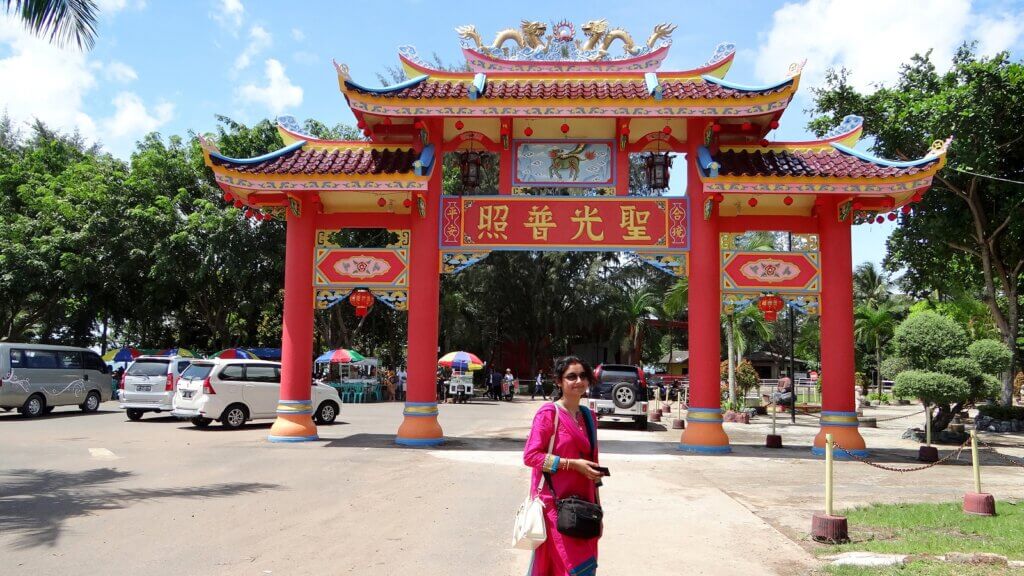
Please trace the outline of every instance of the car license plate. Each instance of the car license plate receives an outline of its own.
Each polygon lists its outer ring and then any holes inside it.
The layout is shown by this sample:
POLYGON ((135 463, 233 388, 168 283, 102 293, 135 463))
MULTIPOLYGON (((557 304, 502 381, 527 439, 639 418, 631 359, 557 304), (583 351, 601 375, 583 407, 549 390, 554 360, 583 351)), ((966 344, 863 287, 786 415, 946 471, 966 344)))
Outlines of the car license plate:
POLYGON ((137 385, 136 387, 136 391, 141 392, 149 392, 151 389, 151 385, 137 385))
POLYGON ((192 398, 193 394, 193 391, 188 390, 184 390, 183 393, 183 397, 186 398, 192 398))
POLYGON ((598 410, 598 414, 600 415, 609 414, 613 414, 615 409, 611 408, 599 408, 598 410))

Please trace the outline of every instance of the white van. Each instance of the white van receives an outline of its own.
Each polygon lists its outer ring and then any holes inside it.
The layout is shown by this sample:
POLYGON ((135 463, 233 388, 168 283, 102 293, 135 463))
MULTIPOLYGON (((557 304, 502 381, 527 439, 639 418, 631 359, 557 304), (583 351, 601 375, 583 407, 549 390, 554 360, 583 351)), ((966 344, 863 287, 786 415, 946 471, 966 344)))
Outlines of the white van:
POLYGON ((88 349, 75 347, 37 344, 0 343, 0 407, 9 410, 16 407, 24 416, 33 417, 51 412, 55 407, 65 405, 77 405, 84 412, 95 412, 101 403, 111 399, 111 378, 108 367, 98 354, 88 349))
POLYGON ((172 403, 178 381, 181 375, 194 359, 189 357, 171 356, 152 356, 144 355, 135 359, 125 372, 119 385, 120 408, 126 410, 127 417, 134 421, 140 420, 145 412, 157 412, 170 411, 174 408, 172 403))
MULTIPOLYGON (((239 428, 250 420, 275 418, 280 394, 280 363, 257 360, 226 359, 196 360, 182 374, 174 397, 172 415, 182 419, 189 419, 194 426, 205 427, 216 419, 228 428, 239 428)), ((337 391, 330 386, 314 383, 310 379, 313 416, 318 424, 332 424, 340 411, 341 401, 337 391)))

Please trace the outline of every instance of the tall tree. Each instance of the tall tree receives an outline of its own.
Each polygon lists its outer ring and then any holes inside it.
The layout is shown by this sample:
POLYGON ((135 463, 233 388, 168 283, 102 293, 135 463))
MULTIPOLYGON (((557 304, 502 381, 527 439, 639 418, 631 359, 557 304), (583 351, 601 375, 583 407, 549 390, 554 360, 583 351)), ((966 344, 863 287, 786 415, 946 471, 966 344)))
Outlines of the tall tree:
POLYGON ((48 36, 51 43, 62 47, 73 42, 80 49, 91 50, 95 42, 96 34, 96 17, 98 9, 94 0, 3 0, 5 13, 17 13, 27 29, 35 35, 48 36))
MULTIPOLYGON (((948 72, 938 72, 929 54, 915 56, 902 68, 896 85, 865 94, 850 86, 848 70, 828 73, 826 87, 814 91, 816 112, 824 115, 810 125, 820 135, 847 113, 864 115, 866 136, 873 138, 873 151, 884 157, 908 159, 926 155, 928 142, 954 136, 948 152, 948 165, 935 177, 935 185, 888 240, 887 270, 907 269, 903 282, 913 294, 926 294, 932 292, 981 293, 1003 340, 1013 352, 1013 367, 1021 366, 1021 290, 1024 283, 1024 184, 1024 125, 1018 120, 1024 116, 1024 63, 1011 61, 1007 52, 988 58, 976 56, 972 45, 960 47, 948 72)), ((1002 403, 1011 402, 1012 379, 1003 378, 1002 403)))

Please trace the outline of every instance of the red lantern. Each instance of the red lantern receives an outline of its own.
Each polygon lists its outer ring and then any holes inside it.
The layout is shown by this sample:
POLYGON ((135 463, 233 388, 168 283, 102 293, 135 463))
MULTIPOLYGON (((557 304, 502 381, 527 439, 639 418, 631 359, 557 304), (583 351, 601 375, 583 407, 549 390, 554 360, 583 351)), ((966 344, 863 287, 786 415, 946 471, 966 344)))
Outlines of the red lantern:
POLYGON ((786 196, 783 201, 786 206, 788 206, 792 205, 794 200, 791 196, 786 196))
POLYGON ((524 131, 525 136, 529 137, 533 135, 533 131, 531 127, 529 127, 529 126, 525 128, 524 131))
POLYGON ((242 208, 243 204, 241 201, 236 199, 233 204, 235 208, 242 208))
POLYGON ((461 120, 457 120, 454 125, 457 130, 461 130, 464 128, 464 124, 461 120))
POLYGON ((348 299, 350 304, 356 308, 356 317, 365 317, 375 301, 373 294, 369 290, 363 289, 357 289, 350 294, 348 299))
POLYGON ((672 128, 667 125, 663 127, 662 132, 666 135, 670 135, 672 132, 672 128))
POLYGON ((769 123, 769 128, 774 130, 778 128, 780 123, 776 120, 774 120, 769 123))
POLYGON ((895 212, 891 212, 887 215, 887 219, 890 221, 894 221, 897 219, 897 215, 895 212))
POLYGON ((879 215, 875 218, 876 223, 880 224, 884 222, 885 220, 883 216, 879 215))
POLYGON ((225 192, 223 196, 224 201, 229 202, 233 201, 233 195, 229 192, 225 192))
POLYGON ((410 208, 412 204, 412 200, 408 198, 407 198, 403 200, 403 206, 406 208, 410 208))
POLYGON ((764 147, 768 147, 770 143, 767 139, 762 139, 760 143, 761 146, 764 147))
POLYGON ((480 152, 468 151, 460 155, 460 163, 461 179, 464 189, 469 190, 474 190, 479 186, 482 180, 482 174, 483 156, 480 152))
POLYGON ((761 296, 758 302, 758 309, 761 310, 764 315, 766 321, 773 322, 777 320, 779 311, 783 310, 784 304, 782 299, 776 295, 769 293, 761 296))
POLYGON ((717 203, 720 203, 724 201, 724 195, 720 193, 716 193, 712 196, 712 200, 717 203))
POLYGON ((717 133, 721 131, 721 125, 716 123, 711 125, 712 132, 717 133))
POLYGON ((646 173, 648 184, 651 189, 664 189, 668 187, 670 173, 669 169, 672 165, 673 158, 667 153, 652 153, 648 155, 645 161, 646 165, 646 173))
POLYGON ((387 201, 383 198, 379 198, 377 202, 377 203, 379 207, 383 207, 386 206, 387 201))
POLYGON ((904 214, 910 214, 911 210, 911 208, 909 205, 905 205, 901 208, 901 212, 904 214))
POLYGON ((246 209, 244 212, 244 217, 250 220, 253 216, 253 211, 250 209, 246 209))
POLYGON ((560 126, 560 131, 564 134, 568 133, 570 128, 568 124, 564 123, 560 126))
POLYGON ((757 199, 752 197, 747 202, 750 207, 755 207, 759 204, 757 199))

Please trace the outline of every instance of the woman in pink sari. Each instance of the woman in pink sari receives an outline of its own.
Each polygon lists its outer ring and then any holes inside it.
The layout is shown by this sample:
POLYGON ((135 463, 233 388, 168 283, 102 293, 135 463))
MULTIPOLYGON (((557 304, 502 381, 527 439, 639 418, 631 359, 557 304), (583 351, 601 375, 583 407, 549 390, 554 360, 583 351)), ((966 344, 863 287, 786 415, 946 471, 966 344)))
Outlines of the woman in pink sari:
POLYGON ((544 505, 547 539, 534 553, 528 576, 596 576, 598 538, 580 539, 561 534, 557 529, 558 512, 554 502, 573 495, 600 505, 598 490, 602 474, 595 468, 598 464, 598 448, 596 434, 596 421, 588 409, 579 403, 594 379, 592 368, 574 355, 556 360, 554 367, 556 401, 544 405, 537 411, 524 449, 524 464, 532 469, 531 490, 539 492, 544 505), (550 456, 547 448, 554 432, 556 439, 550 456), (558 410, 557 432, 555 430, 555 416, 558 410))

